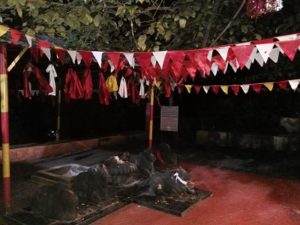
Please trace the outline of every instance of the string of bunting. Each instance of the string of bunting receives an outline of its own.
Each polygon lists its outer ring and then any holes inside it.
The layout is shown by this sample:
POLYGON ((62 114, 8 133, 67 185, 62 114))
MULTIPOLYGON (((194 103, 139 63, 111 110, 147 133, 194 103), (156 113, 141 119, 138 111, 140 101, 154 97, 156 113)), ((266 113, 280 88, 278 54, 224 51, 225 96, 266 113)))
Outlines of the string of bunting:
POLYGON ((256 83, 242 84, 220 85, 203 85, 185 84, 179 85, 178 84, 177 89, 179 93, 182 93, 184 87, 188 94, 191 94, 193 89, 196 94, 198 94, 202 89, 204 93, 208 94, 210 90, 213 94, 219 94, 220 92, 225 94, 228 95, 230 91, 235 95, 237 95, 241 93, 247 94, 251 90, 258 94, 260 94, 263 88, 270 92, 274 91, 274 87, 278 87, 281 90, 287 90, 288 86, 289 85, 292 90, 296 91, 299 85, 300 81, 300 79, 293 79, 289 80, 285 80, 273 82, 264 82, 256 83))
POLYGON ((127 66, 135 69, 139 69, 142 75, 148 80, 157 79, 161 77, 165 78, 171 75, 176 83, 183 77, 189 76, 194 79, 198 71, 202 77, 212 75, 216 75, 219 71, 225 74, 230 66, 234 72, 245 68, 250 69, 251 65, 256 61, 262 67, 269 59, 277 64, 280 53, 293 61, 300 45, 300 33, 281 36, 249 42, 212 47, 200 49, 175 51, 141 52, 114 52, 94 51, 74 50, 64 49, 46 41, 37 39, 5 26, 0 25, 0 38, 6 34, 12 45, 20 44, 22 39, 26 41, 31 53, 36 61, 41 57, 45 55, 51 61, 52 50, 63 65, 68 54, 73 63, 81 64, 83 62, 88 69, 93 61, 98 63, 99 67, 103 70, 105 62, 109 64, 111 72, 116 71, 121 67, 127 66))

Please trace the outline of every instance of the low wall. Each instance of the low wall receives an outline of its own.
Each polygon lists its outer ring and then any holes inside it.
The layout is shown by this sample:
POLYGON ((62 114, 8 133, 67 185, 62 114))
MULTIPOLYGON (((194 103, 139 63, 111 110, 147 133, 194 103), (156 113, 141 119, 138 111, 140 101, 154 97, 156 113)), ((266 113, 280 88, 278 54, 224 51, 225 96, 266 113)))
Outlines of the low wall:
MULTIPOLYGON (((10 158, 11 162, 16 162, 30 160, 34 160, 47 157, 53 156, 73 153, 87 150, 99 147, 103 147, 115 144, 125 143, 127 141, 134 138, 145 138, 145 133, 133 133, 135 134, 119 135, 96 138, 83 140, 79 140, 59 142, 54 142, 38 145, 32 146, 28 146, 16 147, 12 146, 10 152, 10 158)), ((2 150, 0 150, 0 164, 2 161, 2 150)))
POLYGON ((208 145, 224 147, 235 147, 243 149, 261 149, 281 151, 284 150, 289 150, 293 151, 300 150, 300 138, 298 134, 292 135, 278 135, 274 136, 246 134, 233 133, 227 132, 208 131, 204 130, 198 130, 196 134, 196 143, 202 145, 208 145))

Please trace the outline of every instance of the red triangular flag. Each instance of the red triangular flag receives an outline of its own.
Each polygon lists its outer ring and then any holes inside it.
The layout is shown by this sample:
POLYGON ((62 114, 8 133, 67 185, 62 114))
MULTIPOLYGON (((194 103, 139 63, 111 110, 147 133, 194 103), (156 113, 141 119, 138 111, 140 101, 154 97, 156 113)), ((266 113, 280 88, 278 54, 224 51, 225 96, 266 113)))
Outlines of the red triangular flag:
POLYGON ((64 64, 66 52, 66 50, 61 48, 56 48, 55 51, 57 55, 57 56, 59 59, 62 65, 63 64, 64 64))
POLYGON ((300 40, 291 40, 293 41, 288 41, 278 42, 278 43, 280 47, 283 51, 286 56, 288 56, 288 58, 292 61, 294 60, 296 53, 300 44, 300 40))
POLYGON ((250 45, 237 46, 231 47, 231 48, 235 55, 239 63, 241 69, 243 69, 245 65, 248 61, 251 54, 253 50, 254 46, 250 44, 250 45))
POLYGON ((200 50, 192 51, 188 52, 187 54, 190 60, 198 69, 201 75, 204 76, 207 74, 208 76, 210 73, 211 63, 207 58, 208 53, 209 51, 205 49, 204 50, 200 50))
POLYGON ((262 88, 262 84, 258 83, 256 84, 251 84, 250 86, 255 92, 259 94, 260 93, 262 88))
POLYGON ((86 69, 83 76, 82 81, 82 86, 84 94, 84 98, 85 100, 93 98, 92 97, 93 89, 93 85, 92 80, 91 71, 90 69, 86 69))
POLYGON ((117 69, 119 64, 120 54, 120 52, 107 52, 105 53, 107 56, 111 61, 115 69, 117 69))
POLYGON ((219 90, 219 86, 217 85, 213 85, 212 84, 211 89, 215 94, 218 94, 219 90))
POLYGON ((19 31, 14 29, 10 29, 11 36, 11 40, 12 44, 16 45, 19 41, 21 39, 22 33, 19 31))
POLYGON ((182 93, 184 89, 184 85, 182 84, 178 84, 177 86, 178 94, 181 94, 182 93))
POLYGON ((51 43, 47 42, 48 41, 39 40, 38 39, 37 44, 40 48, 51 48, 51 43))
POLYGON ((87 68, 89 68, 93 60, 93 56, 92 52, 88 51, 79 51, 80 55, 81 55, 84 62, 87 68))
POLYGON ((285 81, 281 81, 277 82, 277 86, 278 85, 280 89, 285 90, 286 90, 288 82, 287 80, 285 81))
POLYGON ((31 47, 30 50, 32 56, 36 62, 39 62, 39 58, 43 55, 43 51, 41 51, 41 49, 35 46, 33 47, 31 47))
POLYGON ((186 61, 184 62, 184 66, 186 70, 192 79, 193 81, 195 78, 197 70, 194 65, 189 59, 188 61, 186 61))
POLYGON ((141 73, 145 76, 149 78, 150 78, 151 74, 148 73, 148 69, 153 66, 151 66, 151 61, 152 53, 150 52, 137 52, 139 53, 135 53, 135 58, 138 65, 139 65, 141 69, 141 73))
POLYGON ((225 61, 223 59, 220 55, 217 55, 212 58, 212 62, 216 63, 218 67, 218 69, 222 71, 224 73, 225 73, 226 65, 225 61))
POLYGON ((201 89, 201 86, 199 85, 194 85, 194 87, 196 94, 200 94, 199 93, 201 89))
POLYGON ((257 44, 264 44, 273 43, 274 42, 273 38, 267 38, 269 39, 255 40, 251 42, 256 45, 257 44))
POLYGON ((185 53, 181 51, 169 51, 171 52, 167 52, 165 60, 163 67, 163 72, 165 76, 167 71, 168 66, 169 66, 173 73, 176 78, 180 77, 183 64, 185 56, 185 53), (172 62, 169 61, 171 60, 172 62))
POLYGON ((235 96, 236 95, 237 96, 239 92, 240 86, 238 85, 230 85, 231 88, 235 96))

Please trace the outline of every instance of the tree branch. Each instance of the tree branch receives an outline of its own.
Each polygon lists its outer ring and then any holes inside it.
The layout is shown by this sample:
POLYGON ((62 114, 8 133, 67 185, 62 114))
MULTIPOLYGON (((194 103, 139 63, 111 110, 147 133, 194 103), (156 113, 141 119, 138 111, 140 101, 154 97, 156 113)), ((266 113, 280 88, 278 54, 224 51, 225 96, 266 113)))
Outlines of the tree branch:
POLYGON ((214 22, 216 13, 219 7, 222 0, 216 0, 216 1, 214 5, 212 10, 212 14, 208 22, 208 23, 205 35, 204 36, 202 43, 202 47, 204 47, 208 44, 207 43, 210 33, 213 22, 214 22))
POLYGON ((216 43, 224 34, 230 27, 234 21, 237 17, 244 6, 246 2, 246 0, 243 0, 240 6, 232 18, 221 33, 219 35, 216 39, 212 41, 212 45, 215 45, 216 43))

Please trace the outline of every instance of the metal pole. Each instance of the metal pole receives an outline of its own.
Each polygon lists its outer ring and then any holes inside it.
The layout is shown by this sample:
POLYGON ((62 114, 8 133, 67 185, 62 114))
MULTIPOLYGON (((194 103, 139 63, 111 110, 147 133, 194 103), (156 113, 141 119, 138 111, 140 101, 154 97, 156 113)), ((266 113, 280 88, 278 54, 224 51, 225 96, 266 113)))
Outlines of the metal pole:
POLYGON ((60 140, 60 136, 61 122, 61 93, 60 84, 59 86, 58 94, 57 109, 57 113, 56 128, 56 141, 59 141, 60 140))
POLYGON ((150 105, 149 109, 150 111, 149 116, 150 114, 149 123, 149 148, 152 148, 153 144, 153 118, 154 112, 153 114, 154 108, 154 87, 152 84, 150 92, 150 105))
POLYGON ((10 150, 9 141, 9 117, 8 88, 7 64, 7 51, 5 43, 0 43, 0 84, 1 106, 1 123, 2 145, 2 155, 3 177, 3 198, 4 208, 7 213, 11 205, 11 195, 10 172, 10 153, 9 148, 10 150))

